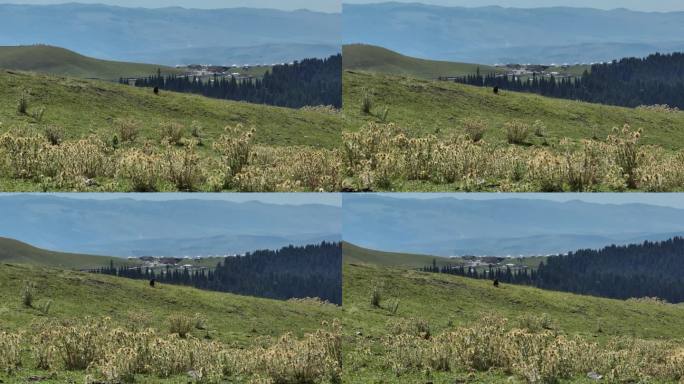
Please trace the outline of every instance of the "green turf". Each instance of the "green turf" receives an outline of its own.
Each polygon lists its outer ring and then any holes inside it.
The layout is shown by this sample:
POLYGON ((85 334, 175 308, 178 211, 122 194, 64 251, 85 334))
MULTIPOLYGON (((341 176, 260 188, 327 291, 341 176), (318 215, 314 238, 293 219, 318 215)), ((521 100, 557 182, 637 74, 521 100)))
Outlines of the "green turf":
POLYGON ((402 55, 396 52, 380 47, 361 44, 343 45, 343 66, 345 70, 361 70, 371 72, 399 75, 404 75, 427 79, 436 79, 440 77, 459 76, 476 73, 478 67, 482 74, 501 71, 494 67, 484 65, 420 59, 402 55))
POLYGON ((385 266, 398 266, 416 268, 420 268, 432 263, 434 259, 440 266, 449 264, 454 265, 458 261, 447 258, 425 255, 402 253, 396 253, 376 251, 369 250, 349 243, 343 243, 343 253, 345 263, 352 264, 371 264, 385 266))
MULTIPOLYGON (((232 347, 249 347, 261 342, 261 337, 277 337, 288 332, 300 337, 321 328, 321 323, 341 317, 341 309, 333 305, 309 301, 281 301, 199 290, 192 288, 160 284, 151 289, 147 282, 27 264, 8 264, 0 261, 0 331, 26 330, 31 323, 45 319, 64 320, 91 317, 110 317, 114 323, 124 326, 133 324, 164 330, 168 327, 167 318, 173 314, 200 315, 206 319, 207 330, 195 330, 194 336, 216 340, 232 347), (26 282, 33 282, 36 288, 33 308, 26 308, 21 302, 21 292, 26 282), (48 314, 43 313, 40 309, 48 300, 52 301, 48 314)), ((45 383, 83 382, 86 373, 61 371, 52 373, 34 370, 27 367, 14 376, 6 376, 0 371, 0 381, 6 383, 31 381, 30 377, 42 377, 45 383)), ((166 379, 139 377, 137 382, 188 383, 188 376, 166 379)))
POLYGON ((12 239, 0 237, 0 263, 8 263, 38 265, 49 267, 55 267, 72 269, 89 269, 109 265, 110 261, 114 261, 117 265, 130 265, 138 263, 119 258, 59 252, 55 252, 37 248, 25 243, 12 239))
POLYGON ((159 141, 160 134, 159 127, 163 122, 174 121, 186 126, 185 136, 189 136, 191 123, 196 120, 203 128, 208 146, 222 133, 225 126, 239 124, 257 129, 256 141, 262 144, 283 146, 300 145, 331 148, 337 146, 340 140, 342 120, 334 114, 317 111, 307 111, 207 98, 202 96, 161 91, 160 96, 155 96, 151 90, 101 81, 59 77, 23 72, 0 70, 0 131, 18 127, 22 129, 41 129, 49 124, 64 128, 67 138, 82 137, 92 132, 113 132, 113 121, 117 118, 132 118, 141 122, 141 137, 159 141), (17 103, 23 91, 30 92, 28 115, 22 115, 17 112, 17 103), (42 107, 47 108, 40 123, 31 116, 32 112, 42 107))
POLYGON ((62 48, 44 45, 33 45, 29 46, 0 46, 0 68, 14 70, 20 70, 46 73, 55 75, 110 80, 117 80, 122 77, 128 78, 149 76, 156 73, 159 68, 163 74, 176 74, 182 71, 170 67, 148 64, 121 62, 102 60, 84 56, 72 51, 62 48))
MULTIPOLYGON (((484 314, 493 313, 513 320, 524 314, 547 314, 562 331, 599 341, 615 336, 631 336, 648 339, 684 339, 684 305, 638 303, 549 291, 528 287, 504 284, 499 288, 493 287, 492 282, 447 275, 418 272, 414 269, 373 264, 390 256, 386 253, 374 255, 375 251, 361 249, 357 247, 345 247, 344 284, 344 326, 346 359, 353 359, 354 349, 379 339, 385 334, 387 321, 394 318, 419 318, 429 321, 432 334, 438 334, 455 326, 473 324, 484 314), (382 309, 370 306, 370 295, 375 285, 382 285, 382 309), (392 314, 387 308, 387 303, 396 299, 400 300, 397 314, 392 314)), ((389 369, 383 369, 376 363, 367 367, 346 372, 348 382, 361 383, 427 382, 442 383, 467 382, 521 382, 500 373, 441 373, 433 376, 413 375, 395 378, 389 369)), ((369 360, 381 359, 379 354, 369 360)), ((399 259, 406 256, 398 253, 399 259)), ((584 382, 582 378, 573 382, 584 382)))
MULTIPOLYGON (((640 110, 545 97, 531 94, 504 91, 496 95, 489 89, 457 84, 450 82, 425 80, 411 77, 347 70, 343 74, 344 88, 344 109, 347 127, 357 129, 372 121, 380 121, 379 117, 385 108, 390 108, 386 121, 395 123, 415 135, 435 134, 443 136, 462 132, 462 121, 466 118, 481 118, 488 122, 488 129, 483 140, 504 143, 506 139, 503 124, 512 120, 519 120, 532 124, 538 119, 546 125, 546 142, 553 144, 563 138, 577 139, 597 137, 605 138, 614 127, 621 127, 627 122, 633 129, 642 128, 644 132, 642 143, 659 145, 669 149, 684 149, 684 112, 668 113, 640 110), (369 93, 373 101, 373 108, 370 115, 363 113, 361 105, 365 93, 369 93)), ((533 138, 532 144, 541 144, 540 138, 533 138)))

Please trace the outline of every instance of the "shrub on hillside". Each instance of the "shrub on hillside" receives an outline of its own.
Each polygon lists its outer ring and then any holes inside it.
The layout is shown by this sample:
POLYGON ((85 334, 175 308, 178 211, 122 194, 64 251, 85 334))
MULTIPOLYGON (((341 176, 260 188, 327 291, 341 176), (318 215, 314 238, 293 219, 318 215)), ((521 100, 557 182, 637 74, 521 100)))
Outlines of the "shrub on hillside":
POLYGON ((126 143, 130 143, 135 141, 138 136, 140 132, 140 121, 136 120, 132 118, 118 118, 113 121, 114 129, 117 137, 120 142, 126 143))
POLYGON ((168 143, 174 145, 178 145, 182 144, 182 140, 184 136, 184 126, 178 122, 163 122, 160 127, 161 133, 160 135, 162 143, 168 143))
POLYGON ((514 120, 515 121, 508 122, 503 125, 506 131, 506 136, 509 144, 525 144, 528 138, 530 133, 530 129, 529 125, 523 122, 514 120))
POLYGON ((175 334, 182 338, 186 338, 190 333, 194 327, 194 321, 193 317, 182 314, 175 314, 168 317, 169 331, 171 334, 175 334))
POLYGON ((62 143, 64 135, 64 130, 60 127, 53 125, 49 125, 44 128, 43 133, 47 141, 52 145, 58 145, 62 143))
POLYGON ((465 134, 474 142, 479 142, 483 137, 487 129, 487 122, 482 119, 472 118, 468 118, 463 121, 463 129, 465 134))

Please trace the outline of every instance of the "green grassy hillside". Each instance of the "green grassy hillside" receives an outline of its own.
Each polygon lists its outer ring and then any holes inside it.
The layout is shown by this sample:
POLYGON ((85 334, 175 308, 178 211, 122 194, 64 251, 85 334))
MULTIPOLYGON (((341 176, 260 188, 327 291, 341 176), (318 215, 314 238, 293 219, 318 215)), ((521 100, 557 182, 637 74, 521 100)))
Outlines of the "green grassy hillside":
POLYGON ((0 263, 25 264, 54 267, 80 269, 86 269, 109 265, 110 261, 114 261, 118 265, 127 265, 132 263, 127 260, 113 257, 108 257, 89 255, 55 252, 37 248, 25 243, 12 239, 4 238, 0 237, 0 263))
POLYGON ((441 257, 435 257, 427 255, 409 254, 386 252, 370 250, 345 242, 343 245, 343 255, 345 263, 352 264, 368 264, 384 266, 398 266, 416 268, 420 268, 430 264, 434 259, 439 266, 449 264, 454 265, 457 261, 441 257))
POLYGON ((504 142, 506 136, 503 124, 512 120, 520 120, 532 125, 538 119, 546 126, 546 139, 550 144, 564 137, 575 139, 598 137, 605 138, 613 128, 629 124, 635 129, 643 128, 643 143, 659 145, 671 149, 684 148, 684 131, 678 128, 684 125, 684 112, 670 113, 640 110, 543 97, 537 95, 504 91, 497 96, 489 89, 439 81, 433 81, 375 73, 352 71, 344 71, 344 108, 349 124, 357 128, 364 126, 369 121, 378 121, 385 107, 389 109, 386 121, 395 123, 416 135, 435 134, 442 136, 462 132, 462 123, 464 118, 479 118, 485 120, 489 127, 484 136, 485 141, 504 142), (364 95, 369 95, 373 105, 370 115, 363 112, 361 106, 364 95))
POLYGON ((158 139, 161 122, 173 121, 183 124, 188 130, 193 120, 202 125, 209 143, 222 132, 225 126, 239 124, 257 128, 257 142, 264 144, 285 146, 292 145, 308 145, 318 147, 332 147, 338 145, 341 126, 339 118, 327 112, 305 111, 207 98, 201 96, 168 92, 155 96, 151 90, 93 80, 84 80, 10 71, 0 71, 0 130, 6 130, 14 126, 37 126, 56 125, 65 129, 67 137, 76 138, 94 132, 111 129, 113 120, 119 118, 137 119, 141 126, 141 136, 158 139), (45 106, 45 113, 40 122, 31 116, 17 114, 17 103, 23 91, 29 91, 28 111, 45 106))
POLYGON ((140 77, 147 76, 157 73, 158 68, 165 74, 181 73, 174 68, 150 64, 145 64, 121 62, 101 60, 84 56, 72 51, 62 48, 43 45, 34 45, 32 46, 6 46, 0 47, 0 68, 5 69, 38 72, 62 76, 111 80, 117 80, 122 77, 140 77))
MULTIPOLYGON (((424 273, 406 268, 367 264, 351 264, 347 261, 344 266, 344 330, 346 343, 347 381, 358 383, 429 382, 438 383, 469 382, 525 382, 518 377, 496 370, 490 373, 464 372, 436 372, 428 373, 408 372, 400 377, 393 374, 388 354, 392 351, 383 349, 381 340, 388 334, 389 324, 414 319, 426 320, 433 337, 456 327, 478 324, 485 313, 516 322, 521 317, 546 315, 553 329, 566 335, 578 335, 584 339, 601 343, 616 336, 620 336, 651 340, 682 340, 684 336, 684 306, 678 305, 622 301, 541 290, 529 287, 505 285, 495 289, 491 282, 446 275, 424 273), (375 290, 380 290, 380 307, 371 306, 371 293, 375 290), (371 348, 372 354, 364 355, 365 348, 371 348), (391 308, 398 302, 395 314, 391 308)), ((387 258, 386 254, 368 250, 346 247, 345 257, 381 260, 387 258)))
POLYGON ((496 68, 484 65, 420 59, 402 55, 396 52, 377 46, 359 44, 343 45, 343 69, 354 71, 364 71, 397 75, 403 75, 426 79, 436 79, 442 76, 460 76, 468 74, 474 74, 479 67, 481 73, 498 72, 496 68))
MULTIPOLYGON (((2 340, 2 331, 28 331, 33 325, 48 321, 66 322, 87 317, 99 318, 108 316, 116 326, 139 329, 151 327, 168 336, 169 318, 173 315, 200 316, 203 320, 202 329, 195 328, 190 332, 193 336, 206 341, 214 341, 231 348, 248 348, 266 344, 265 338, 278 337, 289 332, 297 338, 321 328, 324 321, 330 322, 342 313, 338 307, 309 300, 293 301, 279 301, 159 284, 154 288, 150 288, 147 282, 38 266, 7 264, 0 264, 0 344, 2 340), (33 283, 35 287, 32 308, 22 304, 22 292, 27 282, 33 283), (41 309, 48 301, 52 302, 47 313, 41 309)), ((4 382, 26 382, 29 377, 40 377, 43 383, 83 382, 86 372, 81 370, 58 370, 52 373, 36 370, 27 365, 11 376, 4 376, 5 372, 0 371, 0 379, 4 382)), ((151 376, 138 376, 136 382, 158 382, 181 383, 194 382, 185 375, 163 379, 151 376)))
POLYGON ((339 112, 325 107, 293 109, 207 98, 202 96, 162 91, 158 96, 148 89, 97 80, 87 80, 0 69, 0 168, 0 190, 25 192, 30 191, 214 191, 274 192, 279 191, 334 191, 340 189, 335 148, 339 147, 343 121, 339 112), (90 156, 73 154, 82 150, 90 156))

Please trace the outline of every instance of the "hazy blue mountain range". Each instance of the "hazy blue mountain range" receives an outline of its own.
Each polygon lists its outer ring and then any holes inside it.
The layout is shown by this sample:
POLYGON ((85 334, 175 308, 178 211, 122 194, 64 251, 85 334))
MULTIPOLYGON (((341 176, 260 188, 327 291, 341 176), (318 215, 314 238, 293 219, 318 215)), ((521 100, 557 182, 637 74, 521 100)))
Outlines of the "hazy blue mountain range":
POLYGON ((343 240, 357 245, 378 250, 430 254, 444 256, 479 255, 512 256, 558 254, 582 248, 597 248, 612 244, 625 244, 651 240, 662 240, 684 234, 684 210, 640 204, 611 205, 590 203, 580 201, 562 202, 522 199, 480 200, 462 200, 451 198, 422 199, 394 198, 378 195, 352 196, 345 195, 343 199, 343 240))
POLYGON ((244 8, 205 10, 174 7, 158 9, 130 8, 91 4, 70 3, 59 5, 20 5, 0 4, 0 45, 46 44, 63 47, 87 56, 103 59, 152 63, 169 65, 197 63, 208 64, 272 64, 310 57, 326 57, 340 51, 341 27, 341 15, 304 10, 290 11, 244 8))
POLYGON ((0 236, 19 240, 38 247, 56 251, 116 256, 130 256, 153 255, 174 256, 219 255, 241 253, 258 249, 274 249, 291 244, 298 245, 317 243, 324 240, 337 241, 341 239, 340 208, 327 205, 282 205, 257 202, 236 203, 224 201, 206 200, 140 201, 126 198, 114 200, 96 200, 74 199, 54 196, 13 195, 0 197, 0 236))
POLYGON ((644 56, 657 52, 684 51, 684 12, 659 13, 639 12, 622 9, 608 11, 586 8, 559 7, 527 9, 506 8, 493 6, 473 8, 436 6, 414 3, 380 3, 376 4, 345 4, 343 8, 343 40, 344 44, 361 43, 377 45, 411 56, 423 58, 488 64, 503 63, 566 63, 607 61, 632 56, 644 56))

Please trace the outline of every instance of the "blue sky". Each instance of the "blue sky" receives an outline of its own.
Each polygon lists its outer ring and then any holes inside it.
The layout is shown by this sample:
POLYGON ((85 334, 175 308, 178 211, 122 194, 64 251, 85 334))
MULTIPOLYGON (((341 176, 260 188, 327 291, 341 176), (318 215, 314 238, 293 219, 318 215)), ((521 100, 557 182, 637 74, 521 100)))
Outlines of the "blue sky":
MULTIPOLYGON (((586 7, 605 9, 624 8, 642 11, 655 11, 659 12, 684 11, 684 0, 655 0, 651 1, 637 0, 496 0, 393 0, 404 2, 417 2, 450 6, 462 6, 471 7, 493 5, 527 8, 557 6, 586 7)), ((308 9, 326 12, 340 12, 342 1, 338 0, 198 0, 80 0, 77 2, 88 3, 100 3, 130 7, 148 7, 152 8, 168 6, 180 6, 188 8, 203 8, 212 9, 216 8, 247 7, 270 8, 289 10, 298 9, 308 9)), ((63 0, 11 0, 5 2, 19 4, 55 4, 67 2, 63 0)), ((374 0, 347 0, 343 3, 377 3, 382 1, 374 0)))
POLYGON ((563 202, 578 200, 590 203, 607 204, 644 204, 684 209, 684 193, 659 193, 655 194, 651 193, 403 193, 401 194, 382 194, 384 195, 396 198, 427 199, 450 197, 465 200, 469 199, 478 200, 509 199, 534 199, 563 202))
MULTIPOLYGON (((449 197, 459 199, 487 200, 494 199, 536 199, 563 202, 575 200, 603 204, 627 204, 636 203, 684 209, 684 193, 565 193, 560 194, 538 193, 382 193, 385 195, 396 198, 427 199, 449 197)), ((340 207, 342 203, 342 194, 334 193, 191 193, 55 193, 56 196, 82 199, 97 199, 102 200, 124 198, 157 201, 192 199, 209 200, 218 200, 238 202, 255 201, 274 204, 296 205, 309 204, 322 204, 340 207)), ((0 197, 12 193, 4 194, 0 193, 0 197)), ((36 195, 52 195, 36 193, 36 195)))
MULTIPOLYGON (((285 10, 304 9, 326 12, 339 12, 341 9, 341 4, 339 0, 75 0, 72 2, 85 3, 97 3, 127 7, 139 7, 154 8, 174 6, 179 6, 187 8, 198 8, 211 9, 241 7, 264 8, 281 9, 285 10)), ((59 0, 8 0, 4 1, 0 0, 0 3, 27 4, 59 4, 71 1, 59 0)))
MULTIPOLYGON (((605 9, 625 8, 642 11, 656 11, 661 12, 680 11, 684 11, 684 0, 654 0, 650 1, 642 0, 574 0, 570 1, 566 0, 420 0, 393 0, 403 2, 415 2, 439 5, 472 7, 492 5, 497 5, 506 7, 529 8, 558 6, 581 7, 585 7, 605 9)), ((345 0, 344 3, 377 3, 380 1, 374 0, 345 0)))

